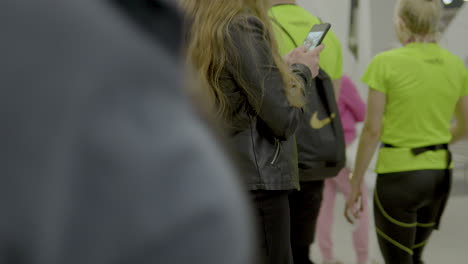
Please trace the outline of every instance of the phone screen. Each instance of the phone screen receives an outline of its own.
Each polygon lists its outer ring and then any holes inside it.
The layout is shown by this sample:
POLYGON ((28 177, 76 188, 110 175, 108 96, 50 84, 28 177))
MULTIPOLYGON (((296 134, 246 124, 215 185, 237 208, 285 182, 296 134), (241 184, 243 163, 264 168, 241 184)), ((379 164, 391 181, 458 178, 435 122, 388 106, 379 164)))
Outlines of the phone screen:
POLYGON ((314 26, 308 34, 304 42, 305 47, 306 46, 310 48, 307 49, 311 50, 321 44, 324 38, 331 26, 330 24, 326 23, 322 24, 318 24, 314 26))

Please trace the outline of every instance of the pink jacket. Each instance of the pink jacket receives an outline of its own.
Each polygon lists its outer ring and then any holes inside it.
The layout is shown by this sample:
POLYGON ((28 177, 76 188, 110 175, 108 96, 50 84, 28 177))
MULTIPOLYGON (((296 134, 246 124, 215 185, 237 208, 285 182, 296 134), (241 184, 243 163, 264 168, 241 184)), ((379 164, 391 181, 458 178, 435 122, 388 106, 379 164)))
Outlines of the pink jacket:
POLYGON ((341 117, 342 124, 344 132, 346 144, 349 144, 355 140, 356 134, 355 124, 359 122, 363 122, 365 120, 366 110, 366 105, 360 96, 356 88, 351 79, 347 76, 343 76, 341 84, 341 88, 338 103, 338 107, 341 117))

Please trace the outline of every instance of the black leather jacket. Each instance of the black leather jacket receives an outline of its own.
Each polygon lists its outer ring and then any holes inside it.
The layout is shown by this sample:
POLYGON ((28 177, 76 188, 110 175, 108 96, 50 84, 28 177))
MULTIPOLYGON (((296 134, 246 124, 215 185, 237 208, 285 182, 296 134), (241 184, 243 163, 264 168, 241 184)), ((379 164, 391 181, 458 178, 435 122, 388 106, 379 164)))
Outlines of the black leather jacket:
MULTIPOLYGON (((264 32, 263 24, 255 16, 247 16, 248 23, 238 23, 234 21, 231 30, 235 47, 231 52, 232 56, 232 62, 239 61, 239 64, 231 63, 225 68, 222 79, 222 86, 229 99, 232 106, 230 123, 228 129, 231 142, 238 159, 242 174, 246 179, 250 190, 287 190, 299 188, 299 182, 297 178, 297 153, 293 136, 303 113, 302 109, 291 106, 286 97, 282 80, 279 72, 274 63, 271 50, 264 32), (240 71, 244 79, 249 83, 252 95, 248 95, 241 89, 235 76, 235 71, 240 71), (255 100, 259 102, 259 109, 255 109, 255 100)), ((296 64, 291 68, 307 84, 313 79, 310 70, 304 65, 296 64)))

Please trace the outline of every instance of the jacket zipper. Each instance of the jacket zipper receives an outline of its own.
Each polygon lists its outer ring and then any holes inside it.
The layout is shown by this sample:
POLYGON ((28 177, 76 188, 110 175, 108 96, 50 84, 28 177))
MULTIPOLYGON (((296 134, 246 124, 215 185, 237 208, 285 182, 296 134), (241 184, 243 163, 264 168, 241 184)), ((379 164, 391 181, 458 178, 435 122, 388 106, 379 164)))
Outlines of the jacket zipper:
POLYGON ((271 160, 271 165, 274 165, 276 162, 278 160, 281 148, 281 144, 280 144, 279 140, 276 140, 276 151, 272 161, 271 160))

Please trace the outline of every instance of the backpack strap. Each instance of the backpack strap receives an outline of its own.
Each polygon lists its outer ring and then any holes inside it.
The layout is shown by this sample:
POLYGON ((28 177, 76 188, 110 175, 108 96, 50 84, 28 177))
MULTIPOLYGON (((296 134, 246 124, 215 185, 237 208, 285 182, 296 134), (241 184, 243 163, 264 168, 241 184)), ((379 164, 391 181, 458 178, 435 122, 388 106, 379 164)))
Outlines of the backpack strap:
POLYGON ((290 33, 286 30, 282 24, 273 17, 271 17, 272 22, 276 25, 287 35, 290 40, 294 45, 296 48, 299 47, 299 46, 290 33))

